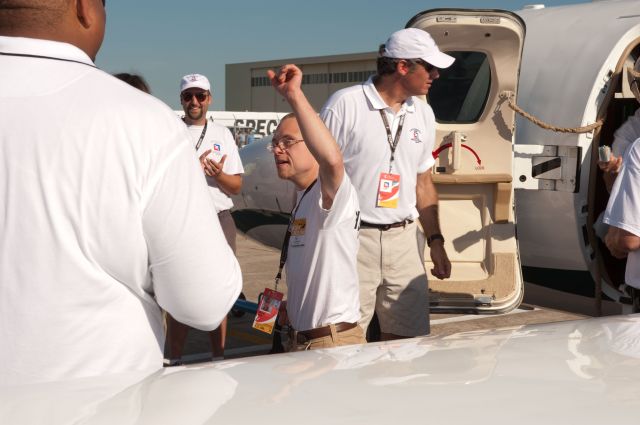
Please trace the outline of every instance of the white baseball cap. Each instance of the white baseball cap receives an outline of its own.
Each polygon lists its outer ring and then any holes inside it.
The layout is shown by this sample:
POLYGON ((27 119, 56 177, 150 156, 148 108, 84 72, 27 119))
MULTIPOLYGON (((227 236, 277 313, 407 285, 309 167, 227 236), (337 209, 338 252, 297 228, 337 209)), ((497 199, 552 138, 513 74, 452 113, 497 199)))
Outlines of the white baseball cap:
POLYGON ((199 88, 210 92, 210 84, 208 79, 204 76, 200 74, 189 74, 182 77, 180 84, 180 91, 182 92, 187 89, 192 88, 199 88))
POLYGON ((382 56, 397 59, 420 59, 438 68, 448 68, 456 59, 440 51, 432 37, 426 31, 416 28, 408 28, 394 32, 385 43, 385 47, 382 56))

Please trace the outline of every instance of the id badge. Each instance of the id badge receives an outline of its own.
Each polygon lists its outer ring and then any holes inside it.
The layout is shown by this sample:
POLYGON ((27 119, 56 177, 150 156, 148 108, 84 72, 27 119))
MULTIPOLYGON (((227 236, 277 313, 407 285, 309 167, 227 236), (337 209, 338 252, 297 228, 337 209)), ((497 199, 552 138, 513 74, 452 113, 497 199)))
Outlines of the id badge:
POLYGON ((223 155, 222 151, 222 147, 220 143, 218 143, 214 142, 211 151, 207 156, 209 158, 217 162, 221 162, 219 161, 221 160, 223 155))
POLYGON ((283 297, 283 293, 266 288, 260 301, 253 324, 253 328, 271 335, 275 325, 279 310, 283 297))
POLYGON ((380 174, 376 206, 382 208, 397 208, 399 199, 400 179, 400 174, 382 173, 380 174))
POLYGON ((297 247, 304 246, 304 237, 306 229, 306 218, 299 218, 294 220, 292 224, 291 233, 290 243, 291 247, 297 247))

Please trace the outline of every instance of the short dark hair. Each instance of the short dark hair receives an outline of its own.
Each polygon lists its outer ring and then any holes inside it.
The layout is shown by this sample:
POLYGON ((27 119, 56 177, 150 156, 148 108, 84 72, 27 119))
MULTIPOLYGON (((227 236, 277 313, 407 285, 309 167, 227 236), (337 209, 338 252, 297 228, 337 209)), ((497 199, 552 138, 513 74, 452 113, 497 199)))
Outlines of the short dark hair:
POLYGON ((150 89, 147 83, 143 77, 139 75, 135 74, 125 73, 117 73, 119 74, 114 74, 114 78, 115 77, 140 90, 146 93, 151 93, 150 89))
POLYGON ((385 48, 385 44, 380 44, 378 52, 378 56, 376 64, 377 66, 377 76, 391 75, 395 73, 397 68, 397 64, 402 60, 406 61, 409 65, 410 72, 412 71, 417 64, 414 60, 408 59, 391 58, 383 56, 385 48))
POLYGON ((66 0, 0 0, 0 29, 7 30, 11 30, 27 28, 30 29, 37 28, 56 29, 58 25, 62 23, 68 5, 66 0))

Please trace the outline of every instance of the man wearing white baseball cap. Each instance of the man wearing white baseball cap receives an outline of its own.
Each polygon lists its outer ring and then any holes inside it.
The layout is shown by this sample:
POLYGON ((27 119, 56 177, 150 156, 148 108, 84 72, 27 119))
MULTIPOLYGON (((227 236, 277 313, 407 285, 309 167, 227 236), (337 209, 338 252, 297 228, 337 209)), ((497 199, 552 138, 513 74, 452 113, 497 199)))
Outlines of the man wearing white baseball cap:
POLYGON ((425 96, 434 81, 439 77, 438 68, 448 68, 455 58, 441 52, 429 34, 421 29, 410 28, 395 32, 380 48, 376 74, 365 83, 338 91, 330 98, 321 111, 321 116, 343 151, 345 168, 358 192, 361 209, 360 247, 358 255, 358 269, 360 284, 361 326, 366 330, 375 311, 378 317, 382 339, 393 339, 429 334, 427 281, 423 258, 425 233, 434 267, 432 273, 439 279, 449 278, 451 266, 443 245, 444 239, 440 231, 438 213, 438 196, 430 174, 434 162, 432 152, 435 141, 435 117, 429 105, 415 96, 425 96), (415 219, 420 219, 424 233, 416 226, 415 219))
MULTIPOLYGON (((226 127, 207 120, 207 111, 212 101, 211 86, 206 76, 199 74, 187 74, 180 80, 180 99, 185 115, 183 119, 191 136, 192 142, 200 161, 224 234, 229 245, 235 253, 236 247, 236 227, 230 212, 233 202, 230 195, 237 194, 241 191, 243 167, 234 138, 226 127)), ((167 323, 170 356, 173 363, 178 362, 181 356, 188 331, 188 327, 169 317, 167 323)), ((226 318, 220 326, 209 334, 214 359, 223 356, 226 336, 226 318)))

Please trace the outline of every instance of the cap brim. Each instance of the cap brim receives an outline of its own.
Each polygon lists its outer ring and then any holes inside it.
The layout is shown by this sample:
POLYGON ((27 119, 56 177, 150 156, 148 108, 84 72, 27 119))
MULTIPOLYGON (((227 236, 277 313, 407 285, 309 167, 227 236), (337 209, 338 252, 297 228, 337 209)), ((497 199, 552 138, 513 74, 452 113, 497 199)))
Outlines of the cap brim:
POLYGON ((438 52, 421 59, 438 68, 442 69, 447 68, 451 66, 455 60, 455 58, 442 52, 438 52))

